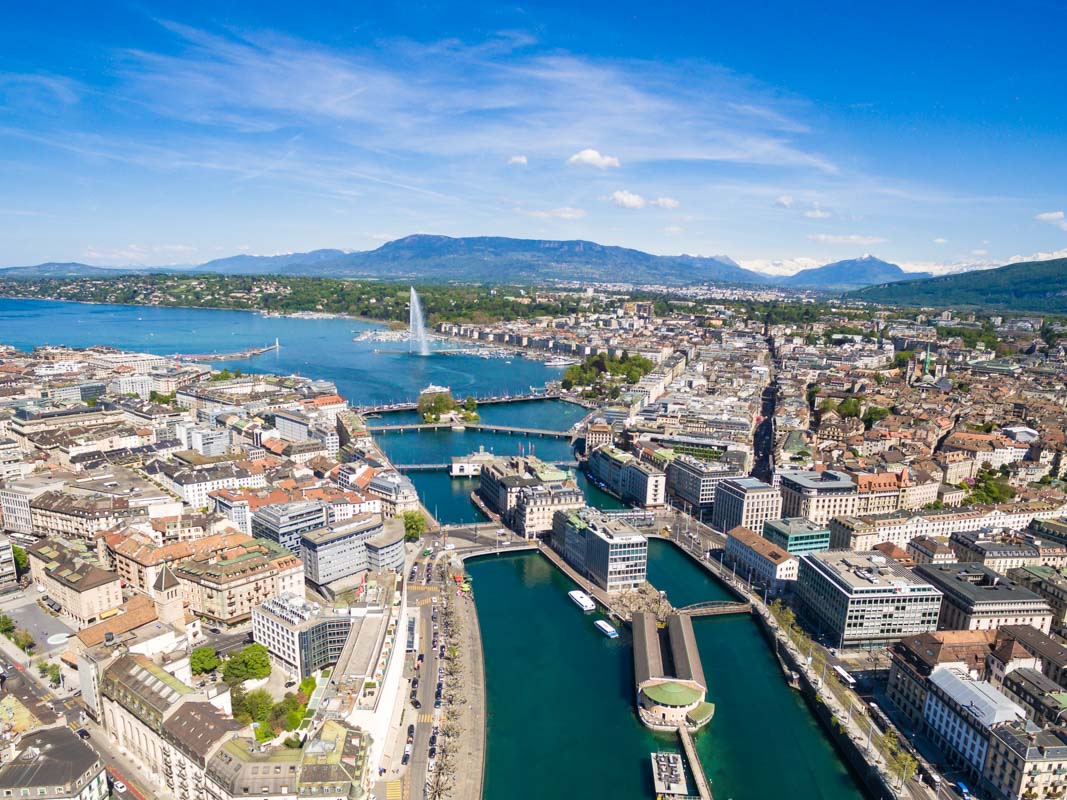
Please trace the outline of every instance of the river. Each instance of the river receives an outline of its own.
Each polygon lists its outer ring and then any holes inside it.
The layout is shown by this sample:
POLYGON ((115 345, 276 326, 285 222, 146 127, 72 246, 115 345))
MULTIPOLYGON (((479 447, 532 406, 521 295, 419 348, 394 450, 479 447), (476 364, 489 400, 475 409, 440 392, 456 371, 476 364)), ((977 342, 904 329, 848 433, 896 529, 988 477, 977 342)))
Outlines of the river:
MULTIPOLYGON (((481 558, 469 563, 485 654, 488 714, 484 800, 584 797, 643 800, 653 795, 648 754, 658 748, 679 749, 674 737, 652 734, 639 724, 633 710, 632 643, 626 628, 615 641, 604 638, 565 594, 575 586, 540 555, 528 553, 481 558)), ((696 618, 694 627, 708 685, 708 700, 716 705, 715 719, 694 740, 716 800, 787 797, 791 800, 858 800, 862 795, 797 693, 790 690, 754 621, 746 617, 696 618)), ((729 597, 725 590, 685 555, 665 541, 650 541, 648 577, 677 606, 729 597)))

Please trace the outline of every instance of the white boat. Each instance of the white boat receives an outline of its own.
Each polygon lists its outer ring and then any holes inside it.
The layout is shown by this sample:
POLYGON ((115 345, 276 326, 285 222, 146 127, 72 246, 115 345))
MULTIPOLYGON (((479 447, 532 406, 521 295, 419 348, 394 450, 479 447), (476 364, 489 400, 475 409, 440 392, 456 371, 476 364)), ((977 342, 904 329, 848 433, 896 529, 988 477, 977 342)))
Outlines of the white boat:
POLYGON ((594 624, 597 628, 609 638, 613 639, 618 637, 618 633, 614 627, 604 620, 596 620, 594 624))
POLYGON ((595 610, 596 606, 593 600, 585 593, 579 590, 571 590, 568 594, 571 600, 584 611, 589 612, 595 610))
POLYGON ((579 364, 578 360, 561 357, 552 358, 544 362, 546 367, 566 367, 579 364))

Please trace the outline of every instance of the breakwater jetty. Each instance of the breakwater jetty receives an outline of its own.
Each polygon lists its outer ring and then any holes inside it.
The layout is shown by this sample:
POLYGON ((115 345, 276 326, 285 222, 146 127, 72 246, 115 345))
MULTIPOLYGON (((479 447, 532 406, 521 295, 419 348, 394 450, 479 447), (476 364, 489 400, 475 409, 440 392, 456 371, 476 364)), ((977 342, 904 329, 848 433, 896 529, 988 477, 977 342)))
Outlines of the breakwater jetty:
POLYGON ((190 362, 205 362, 242 360, 258 356, 273 351, 280 350, 280 342, 276 339, 274 343, 263 347, 251 348, 235 352, 225 353, 175 354, 174 358, 179 361, 190 362))

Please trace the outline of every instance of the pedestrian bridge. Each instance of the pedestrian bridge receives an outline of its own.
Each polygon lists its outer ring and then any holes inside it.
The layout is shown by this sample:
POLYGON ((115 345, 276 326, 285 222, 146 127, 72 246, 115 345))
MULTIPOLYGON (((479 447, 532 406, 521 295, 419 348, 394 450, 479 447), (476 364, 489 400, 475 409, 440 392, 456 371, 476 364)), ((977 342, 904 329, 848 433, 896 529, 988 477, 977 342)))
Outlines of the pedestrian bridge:
POLYGON ((752 608, 750 603, 734 601, 707 601, 677 609, 678 613, 687 615, 691 617, 714 616, 747 613, 751 613, 752 608))

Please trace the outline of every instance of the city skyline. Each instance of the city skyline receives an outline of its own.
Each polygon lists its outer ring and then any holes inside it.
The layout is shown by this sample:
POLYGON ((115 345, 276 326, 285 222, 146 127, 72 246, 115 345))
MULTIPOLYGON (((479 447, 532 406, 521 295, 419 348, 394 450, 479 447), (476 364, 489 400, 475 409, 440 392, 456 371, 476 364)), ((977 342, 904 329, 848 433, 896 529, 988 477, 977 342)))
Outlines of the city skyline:
POLYGON ((361 251, 412 233, 589 240, 665 254, 728 255, 747 268, 781 274, 870 252, 907 270, 943 272, 1067 253, 1063 160, 1057 158, 1064 119, 1055 99, 1063 84, 1052 38, 1064 11, 1034 2, 1007 15, 988 3, 971 8, 967 19, 914 6, 808 15, 784 5, 769 10, 693 9, 674 16, 632 5, 485 9, 426 5, 415 15, 396 8, 357 15, 346 9, 223 8, 204 14, 177 7, 112 5, 104 9, 17 10, 4 33, 0 88, 6 156, 0 167, 9 194, 1 214, 4 266, 54 261, 155 266, 196 263, 241 252, 267 254, 331 247, 361 251), (995 60, 971 43, 993 25, 999 33, 995 60))

